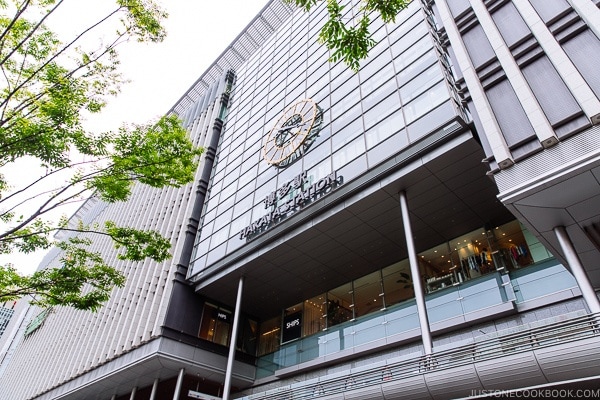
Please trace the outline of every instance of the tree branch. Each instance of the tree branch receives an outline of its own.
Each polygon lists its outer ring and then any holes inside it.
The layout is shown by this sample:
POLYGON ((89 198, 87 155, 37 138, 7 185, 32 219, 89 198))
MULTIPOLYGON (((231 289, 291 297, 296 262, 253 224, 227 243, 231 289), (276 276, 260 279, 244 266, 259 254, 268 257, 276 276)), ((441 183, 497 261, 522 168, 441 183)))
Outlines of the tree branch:
MULTIPOLYGON (((59 0, 54 7, 43 16, 40 20, 33 28, 18 44, 14 46, 11 50, 4 58, 0 60, 0 65, 3 65, 23 44, 29 40, 38 29, 42 26, 44 21, 53 13, 55 12, 58 7, 62 4, 64 0, 59 0)), ((22 11, 16 16, 12 23, 16 22, 16 19, 21 15, 22 11)), ((26 3, 30 3, 30 0, 27 0, 26 3)), ((0 38, 1 41, 4 38, 0 38)), ((27 6, 25 6, 24 11, 27 6)))
MULTIPOLYGON (((22 188, 17 191, 11 193, 10 195, 0 198, 0 205, 4 202, 9 200, 19 194, 23 193, 31 188, 37 184, 57 173, 62 172, 66 170, 72 169, 82 165, 95 163, 104 161, 106 159, 95 159, 97 160, 84 161, 76 163, 71 164, 51 171, 45 175, 37 179, 33 182, 22 188)), ((40 195, 52 192, 59 189, 53 189, 35 195, 23 201, 16 206, 21 205, 26 201, 31 200, 40 195)), ((4 213, 0 213, 0 216, 4 215, 4 213)), ((7 211, 12 211, 10 210, 4 210, 7 211)))
MULTIPOLYGON (((16 22, 19 18, 24 12, 27 8, 31 2, 31 0, 26 0, 23 4, 22 8, 19 8, 11 21, 7 26, 0 36, 0 48, 1 50, 4 46, 4 40, 5 38, 11 30, 16 22)), ((0 64, 1 65, 2 65, 4 61, 3 60, 0 64)))
POLYGON ((20 83, 11 91, 7 94, 5 99, 0 103, 0 107, 4 107, 12 97, 28 83, 36 77, 43 68, 47 66, 61 55, 74 44, 82 38, 86 34, 90 31, 103 23, 124 8, 120 7, 115 10, 103 18, 99 21, 87 28, 79 34, 70 42, 57 52, 34 71, 30 75, 30 76, 20 83))

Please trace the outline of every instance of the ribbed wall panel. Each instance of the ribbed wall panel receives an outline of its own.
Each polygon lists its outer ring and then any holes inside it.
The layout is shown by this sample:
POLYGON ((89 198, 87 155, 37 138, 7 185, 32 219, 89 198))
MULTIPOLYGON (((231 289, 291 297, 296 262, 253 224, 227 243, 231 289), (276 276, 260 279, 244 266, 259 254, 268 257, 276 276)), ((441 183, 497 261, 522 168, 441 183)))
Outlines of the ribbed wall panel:
POLYGON ((536 357, 544 373, 550 381, 575 379, 581 376, 589 376, 598 375, 600 368, 600 349, 596 341, 592 339, 588 339, 580 341, 569 343, 553 348, 540 349, 535 351, 536 357))
POLYGON ((452 373, 442 370, 425 375, 425 380, 430 392, 434 398, 454 398, 463 396, 466 388, 474 390, 479 390, 484 388, 481 383, 478 376, 474 365, 466 365, 457 367, 452 369, 452 373), (462 378, 456 379, 457 375, 462 378))
POLYGON ((600 133, 600 126, 595 126, 561 142, 559 146, 554 146, 521 161, 512 167, 494 175, 495 181, 500 191, 500 199, 504 198, 528 189, 541 183, 545 180, 553 179, 566 173, 576 166, 582 167, 600 156, 600 142, 597 137, 600 133))
POLYGON ((486 388, 495 388, 499 390, 517 387, 524 387, 546 383, 547 381, 537 362, 536 358, 533 353, 521 353, 508 356, 500 360, 496 359, 477 363, 476 368, 481 381, 486 388))
MULTIPOLYGON (((159 334, 167 309, 173 280, 186 231, 202 169, 201 164, 196 173, 194 182, 181 188, 154 189, 140 185, 134 186, 130 200, 124 203, 107 204, 94 198, 87 201, 77 212, 75 218, 102 225, 109 220, 115 221, 120 225, 156 230, 169 239, 172 245, 172 258, 162 263, 158 263, 148 260, 136 263, 117 260, 118 252, 107 238, 93 237, 92 250, 103 254, 105 261, 125 274, 127 278, 124 288, 115 288, 108 302, 96 313, 79 311, 71 308, 58 308, 48 317, 43 326, 26 339, 27 346, 18 346, 2 378, 4 388, 0 388, 0 397, 9 392, 12 399, 28 398, 44 392, 57 385, 62 384, 112 358, 116 357, 159 334), (22 371, 37 377, 27 385, 11 384, 19 382, 22 371)), ((200 98, 190 111, 188 129, 195 144, 206 145, 208 134, 220 109, 213 104, 220 99, 220 90, 224 87, 222 80, 213 84, 207 95, 200 98)), ((43 266, 57 263, 60 253, 54 249, 44 260, 43 266)), ((31 315, 36 315, 42 310, 36 310, 31 315)), ((92 237, 89 233, 81 236, 92 237)))
MULTIPOLYGON (((140 328, 144 325, 143 315, 146 314, 145 310, 149 308, 146 301, 152 289, 151 284, 153 280, 154 270, 156 264, 147 259, 143 267, 144 276, 140 283, 139 294, 136 300, 137 302, 133 315, 134 326, 126 332, 129 333, 124 341, 134 347, 141 342, 140 328)), ((174 219, 170 218, 169 212, 175 205, 175 200, 179 194, 185 194, 185 190, 177 190, 174 188, 169 188, 166 195, 158 206, 157 212, 160 217, 157 220, 157 225, 155 229, 165 233, 171 240, 171 245, 173 249, 178 240, 174 236, 174 228, 173 230, 174 219)))
POLYGON ((387 383, 381 385, 385 400, 397 400, 403 399, 408 400, 432 399, 425 383, 425 379, 423 375, 412 377, 401 380, 393 380, 387 383))
POLYGON ((343 393, 343 400, 364 400, 379 399, 384 398, 380 386, 371 387, 357 390, 351 390, 347 392, 343 393))

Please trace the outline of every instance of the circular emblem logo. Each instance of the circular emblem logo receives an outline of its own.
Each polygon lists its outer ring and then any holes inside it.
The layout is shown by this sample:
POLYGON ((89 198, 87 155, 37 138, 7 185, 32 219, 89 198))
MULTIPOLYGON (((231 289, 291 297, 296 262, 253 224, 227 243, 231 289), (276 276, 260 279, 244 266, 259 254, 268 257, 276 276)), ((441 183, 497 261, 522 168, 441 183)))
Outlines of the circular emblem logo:
POLYGON ((263 147, 263 157, 267 163, 280 167, 284 167, 290 164, 301 156, 310 146, 318 134, 322 120, 322 111, 312 99, 305 99, 297 102, 288 107, 279 118, 270 132, 263 147))

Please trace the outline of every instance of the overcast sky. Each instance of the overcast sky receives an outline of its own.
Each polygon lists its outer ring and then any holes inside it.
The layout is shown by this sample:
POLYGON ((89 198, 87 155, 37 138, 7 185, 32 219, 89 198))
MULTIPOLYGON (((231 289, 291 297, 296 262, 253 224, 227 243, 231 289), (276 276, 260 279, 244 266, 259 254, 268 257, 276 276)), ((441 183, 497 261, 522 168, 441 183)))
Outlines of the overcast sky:
MULTIPOLYGON (((269 0, 227 0, 211 1, 189 0, 156 0, 170 15, 165 25, 168 35, 164 42, 157 44, 148 44, 128 43, 119 48, 121 71, 131 82, 124 86, 121 94, 111 101, 102 113, 89 122, 97 131, 114 130, 124 123, 146 123, 167 113, 176 102, 267 3, 269 0)), ((110 3, 114 4, 114 0, 68 0, 63 8, 64 18, 64 25, 59 26, 58 30, 77 30, 76 24, 88 18, 97 20, 101 12, 98 8, 110 3)), ((24 255, 18 254, 0 255, 0 264, 11 263, 23 273, 32 273, 37 267, 45 252, 39 252, 34 254, 24 255)), ((30 168, 18 167, 20 173, 30 168)))
MULTIPOLYGON (((122 121, 143 122, 165 114, 210 65, 225 49, 266 4, 269 0, 226 0, 212 1, 190 0, 157 0, 168 11, 169 17, 165 24, 168 34, 166 40, 159 44, 127 44, 127 48, 120 51, 123 72, 132 82, 127 85, 119 97, 110 103, 102 117, 102 123, 106 123, 110 126, 119 126, 122 121)), ((84 0, 95 2, 99 0, 84 0)))

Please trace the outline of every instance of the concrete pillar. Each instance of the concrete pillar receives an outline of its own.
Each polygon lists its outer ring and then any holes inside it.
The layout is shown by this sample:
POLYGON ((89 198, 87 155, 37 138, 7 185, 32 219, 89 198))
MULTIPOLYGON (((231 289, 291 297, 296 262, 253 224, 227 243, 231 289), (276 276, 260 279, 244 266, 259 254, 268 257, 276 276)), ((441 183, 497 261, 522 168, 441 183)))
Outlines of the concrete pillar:
POLYGON ((422 282, 418 266, 418 260, 416 251, 414 245, 406 195, 403 191, 399 193, 405 235, 410 265, 410 269, 412 277, 420 326, 423 345, 425 354, 428 355, 432 353, 432 339, 428 319, 422 282))
POLYGON ((241 313, 241 301, 243 290, 244 277, 242 276, 239 281, 238 288, 232 331, 230 343, 227 367, 225 377, 224 390, 222 400, 230 400, 230 394, 233 367, 235 359, 236 343, 238 333, 239 321, 241 313))
POLYGON ((179 372, 173 397, 173 400, 177 400, 179 399, 182 386, 185 369, 181 368, 179 372))
POLYGON ((591 313, 600 313, 600 302, 583 266, 579 258, 564 226, 558 226, 553 229, 558 240, 569 267, 579 286, 585 301, 591 313))
POLYGON ((153 383, 152 390, 151 389, 150 399, 148 400, 155 400, 157 389, 159 381, 159 380, 160 379, 156 378, 153 383))

